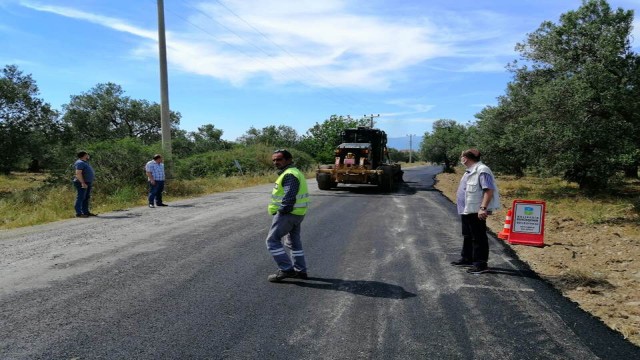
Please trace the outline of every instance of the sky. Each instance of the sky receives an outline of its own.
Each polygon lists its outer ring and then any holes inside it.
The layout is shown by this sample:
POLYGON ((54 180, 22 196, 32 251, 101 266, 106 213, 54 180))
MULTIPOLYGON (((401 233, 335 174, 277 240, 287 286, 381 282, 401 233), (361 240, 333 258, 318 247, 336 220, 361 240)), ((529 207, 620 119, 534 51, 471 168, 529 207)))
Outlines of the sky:
MULTIPOLYGON (((560 15, 581 5, 580 0, 275 0, 164 0, 164 11, 167 45, 169 95, 170 108, 182 115, 179 128, 195 132, 201 125, 212 124, 223 131, 222 139, 234 141, 252 127, 288 125, 303 135, 312 127, 334 115, 360 117, 374 115, 375 126, 387 132, 390 138, 418 136, 431 131, 433 122, 439 119, 452 119, 462 124, 474 123, 475 115, 486 106, 495 105, 512 77, 505 66, 520 57, 513 48, 546 21, 558 22, 560 15)), ((88 92, 98 84, 110 82, 120 85, 128 97, 161 103, 158 46, 158 0, 0 0, 0 67, 13 64, 36 81, 42 99, 60 111, 73 95, 88 92)), ((611 7, 640 12, 640 0, 609 0, 611 7)), ((640 21, 635 19, 632 46, 635 52, 640 48, 640 21)))

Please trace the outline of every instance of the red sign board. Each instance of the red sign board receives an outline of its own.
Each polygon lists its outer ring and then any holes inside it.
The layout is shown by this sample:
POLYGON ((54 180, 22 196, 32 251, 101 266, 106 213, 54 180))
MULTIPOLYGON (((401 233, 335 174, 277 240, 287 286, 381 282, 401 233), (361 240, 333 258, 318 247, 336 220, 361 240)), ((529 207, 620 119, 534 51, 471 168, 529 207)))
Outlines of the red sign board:
POLYGON ((544 201, 532 200, 514 200, 512 207, 512 220, 510 233, 508 239, 509 244, 518 244, 544 247, 544 224, 546 205, 544 201))

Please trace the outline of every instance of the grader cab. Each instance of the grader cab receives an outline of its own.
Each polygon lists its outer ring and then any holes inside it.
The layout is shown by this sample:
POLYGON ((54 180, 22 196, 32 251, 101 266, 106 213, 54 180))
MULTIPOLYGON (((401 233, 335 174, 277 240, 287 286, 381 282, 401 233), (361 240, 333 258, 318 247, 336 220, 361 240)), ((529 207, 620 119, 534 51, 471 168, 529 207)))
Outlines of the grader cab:
POLYGON ((402 181, 402 172, 399 164, 392 163, 389 157, 387 147, 387 137, 384 131, 368 127, 359 127, 355 129, 344 129, 341 134, 342 143, 335 150, 335 162, 330 165, 321 165, 316 171, 316 179, 320 190, 328 190, 341 184, 372 184, 377 185, 383 191, 387 192, 392 190, 396 184, 402 181))

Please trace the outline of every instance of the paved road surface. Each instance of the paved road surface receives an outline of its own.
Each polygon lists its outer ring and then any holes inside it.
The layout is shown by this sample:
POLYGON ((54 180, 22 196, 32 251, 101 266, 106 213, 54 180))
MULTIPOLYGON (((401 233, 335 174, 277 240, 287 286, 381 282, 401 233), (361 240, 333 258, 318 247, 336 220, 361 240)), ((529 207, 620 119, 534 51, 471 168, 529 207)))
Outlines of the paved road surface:
POLYGON ((311 179, 312 208, 303 225, 303 239, 311 278, 307 281, 292 280, 282 284, 267 283, 266 278, 276 268, 263 243, 271 220, 265 211, 271 185, 259 186, 173 203, 170 208, 138 208, 87 219, 74 219, 37 227, 0 232, 0 359, 11 359, 383 359, 640 359, 640 350, 565 299, 519 263, 499 240, 491 238, 490 274, 471 275, 448 264, 458 256, 461 241, 455 206, 431 187, 437 167, 422 167, 405 170, 406 184, 393 194, 379 194, 375 188, 354 186, 320 192, 311 179))

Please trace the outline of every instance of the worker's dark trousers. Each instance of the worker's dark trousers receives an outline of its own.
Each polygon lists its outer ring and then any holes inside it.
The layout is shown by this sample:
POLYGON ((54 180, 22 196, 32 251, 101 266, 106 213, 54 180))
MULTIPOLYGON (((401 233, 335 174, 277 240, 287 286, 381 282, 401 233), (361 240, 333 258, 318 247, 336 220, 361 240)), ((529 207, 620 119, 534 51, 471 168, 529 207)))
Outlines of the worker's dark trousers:
POLYGON ((287 271, 293 270, 303 272, 307 271, 300 235, 301 231, 301 222, 305 219, 303 215, 282 214, 276 213, 273 218, 271 228, 267 237, 266 242, 267 247, 277 264, 280 270, 287 271), (288 248, 291 254, 291 258, 285 250, 284 245, 288 248))
POLYGON ((486 222, 485 220, 480 220, 477 213, 465 214, 461 215, 461 219, 463 240, 463 245, 461 255, 463 259, 473 262, 474 265, 481 267, 486 267, 488 261, 489 249, 486 222))

